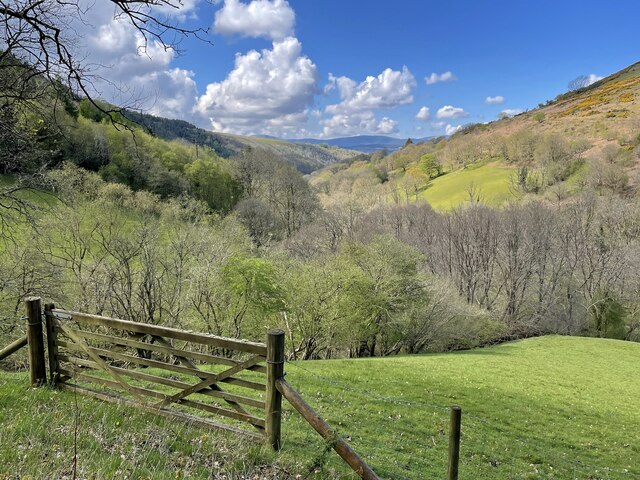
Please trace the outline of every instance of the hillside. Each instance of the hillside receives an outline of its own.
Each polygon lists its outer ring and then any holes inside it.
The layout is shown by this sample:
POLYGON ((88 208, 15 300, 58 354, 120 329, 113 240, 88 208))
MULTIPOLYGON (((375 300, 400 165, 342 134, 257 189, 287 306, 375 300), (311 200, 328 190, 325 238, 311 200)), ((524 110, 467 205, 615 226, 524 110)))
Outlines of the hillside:
MULTIPOLYGON (((392 152, 401 148, 406 142, 407 138, 398 138, 381 135, 358 135, 358 136, 334 138, 328 139, 315 139, 311 138, 299 139, 288 139, 287 142, 300 143, 324 144, 357 151, 365 153, 372 153, 376 151, 386 149, 392 152)), ((433 137, 425 137, 412 140, 416 143, 421 143, 429 140, 433 137)))
POLYGON ((227 134, 217 134, 221 137, 241 146, 240 150, 250 148, 269 152, 294 165, 301 173, 310 173, 330 164, 343 161, 357 156, 360 152, 339 147, 323 144, 294 143, 290 141, 284 140, 255 137, 250 137, 227 134))
POLYGON ((200 146, 206 146, 215 150, 217 154, 226 157, 237 155, 247 148, 252 148, 269 152, 292 164, 303 173, 308 173, 332 163, 342 161, 355 156, 360 152, 326 144, 311 144, 282 140, 217 133, 199 128, 185 121, 163 118, 131 111, 126 111, 126 116, 140 125, 157 137, 167 140, 182 140, 200 146))
MULTIPOLYGON (((526 130, 537 134, 552 133, 562 135, 573 140, 582 139, 590 143, 589 149, 585 153, 586 157, 600 154, 609 146, 624 147, 629 145, 629 140, 640 133, 640 61, 587 87, 560 95, 552 101, 548 101, 533 110, 484 125, 477 125, 454 136, 482 139, 490 139, 500 135, 507 136, 515 132, 526 130)), ((638 182, 634 173, 633 178, 638 182)))
MULTIPOLYGON (((407 479, 442 478, 446 472, 449 405, 458 404, 463 408, 460 478, 495 480, 517 478, 626 480, 640 475, 637 459, 640 454, 640 414, 638 410, 640 345, 611 340, 549 336, 487 348, 454 353, 388 358, 287 363, 287 380, 346 438, 382 478, 407 479)), ((284 449, 277 461, 268 450, 251 447, 234 437, 207 432, 131 410, 118 408, 78 395, 78 471, 82 478, 108 478, 116 474, 136 477, 209 479, 212 471, 236 479, 259 474, 260 478, 355 478, 295 411, 285 402, 283 429, 284 449)), ((29 389, 27 374, 0 372, 0 419, 5 426, 0 433, 0 478, 39 476, 45 471, 52 479, 70 476, 73 451, 74 393, 29 389)))
POLYGON ((484 124, 468 125, 448 139, 439 138, 419 145, 410 145, 383 158, 376 154, 355 163, 334 165, 314 173, 310 181, 320 190, 325 206, 341 202, 346 192, 363 203, 395 203, 423 199, 439 210, 452 208, 472 198, 493 206, 503 206, 505 202, 526 198, 539 198, 550 201, 562 201, 582 191, 590 190, 599 195, 613 194, 625 197, 634 196, 640 181, 640 63, 636 63, 585 88, 563 94, 533 110, 484 124), (462 173, 477 167, 483 167, 473 174, 462 173), (448 175, 455 175, 458 180, 448 179, 448 175))

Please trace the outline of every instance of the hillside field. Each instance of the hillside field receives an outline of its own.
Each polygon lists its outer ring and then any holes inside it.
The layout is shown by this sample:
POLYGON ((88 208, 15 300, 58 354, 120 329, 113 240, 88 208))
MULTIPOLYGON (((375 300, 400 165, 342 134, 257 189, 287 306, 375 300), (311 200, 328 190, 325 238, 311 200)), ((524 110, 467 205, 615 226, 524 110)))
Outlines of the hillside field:
POLYGON ((432 180, 430 185, 418 197, 426 200, 434 209, 444 211, 454 208, 469 201, 469 191, 472 185, 482 203, 500 208, 506 201, 516 198, 510 189, 511 183, 511 177, 515 174, 515 169, 501 166, 491 163, 457 170, 432 180))
MULTIPOLYGON (((298 362, 286 365, 287 380, 346 438, 383 479, 443 478, 446 473, 449 405, 458 404, 463 408, 462 445, 460 479, 631 479, 640 477, 640 411, 637 404, 640 397, 640 344, 591 338, 549 336, 461 352, 387 358, 298 362)), ((213 478, 207 475, 217 472, 215 478, 355 478, 290 406, 285 409, 283 429, 284 453, 278 457, 265 449, 246 445, 239 439, 210 433, 78 396, 78 478, 213 478)), ((70 478, 73 443, 74 394, 47 389, 29 390, 27 374, 2 372, 0 376, 0 478, 39 478, 45 470, 50 478, 70 478)))

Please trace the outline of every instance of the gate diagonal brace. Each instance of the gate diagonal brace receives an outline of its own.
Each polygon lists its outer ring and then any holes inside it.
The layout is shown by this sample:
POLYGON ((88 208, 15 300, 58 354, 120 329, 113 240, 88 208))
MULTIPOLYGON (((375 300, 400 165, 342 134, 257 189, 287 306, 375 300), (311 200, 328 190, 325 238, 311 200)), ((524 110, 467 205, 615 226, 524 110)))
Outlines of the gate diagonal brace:
POLYGON ((90 347, 82 338, 69 329, 65 328, 59 321, 57 326, 64 334, 68 336, 88 355, 106 372, 127 391, 145 405, 147 403, 143 397, 130 387, 127 383, 118 373, 111 369, 109 365, 97 354, 90 347))
MULTIPOLYGON (((236 402, 231 400, 225 399, 225 402, 231 406, 235 410, 240 413, 245 414, 249 414, 249 412, 236 402)), ((183 356, 175 355, 179 362, 189 367, 195 369, 199 368, 191 361, 187 358, 183 356)), ((171 344, 162 337, 157 335, 153 335, 153 339, 162 345, 166 346, 171 347, 171 344)), ((216 384, 210 384, 209 388, 216 391, 222 392, 226 391, 216 384)), ((260 431, 265 431, 264 427, 254 425, 255 428, 260 431)), ((207 373, 203 372, 203 376, 207 373)))
POLYGON ((215 374, 210 376, 204 380, 169 397, 154 405, 155 408, 161 408, 171 403, 179 402, 180 400, 189 395, 208 388, 212 385, 225 379, 262 361, 263 357, 258 355, 251 358, 218 374, 215 374))

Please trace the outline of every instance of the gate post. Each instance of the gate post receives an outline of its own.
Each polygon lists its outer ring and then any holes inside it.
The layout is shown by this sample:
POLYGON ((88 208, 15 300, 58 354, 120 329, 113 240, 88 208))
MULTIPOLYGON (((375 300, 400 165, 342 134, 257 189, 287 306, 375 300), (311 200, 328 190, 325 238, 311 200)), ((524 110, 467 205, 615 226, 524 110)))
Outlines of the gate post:
POLYGON ((29 361, 30 381, 32 387, 37 387, 46 383, 45 351, 44 344, 41 305, 41 299, 38 297, 30 297, 25 300, 27 315, 27 334, 29 350, 29 361))
POLYGON ((281 412, 282 396, 276 387, 276 381, 284 377, 284 351, 285 331, 278 329, 274 329, 267 332, 267 374, 266 397, 266 430, 267 440, 274 450, 280 450, 281 446, 281 412))
POLYGON ((47 340, 47 347, 49 366, 49 377, 51 385, 55 386, 59 379, 58 368, 59 367, 58 360, 57 332, 53 323, 53 317, 52 312, 55 308, 54 303, 46 304, 45 305, 44 309, 47 340))

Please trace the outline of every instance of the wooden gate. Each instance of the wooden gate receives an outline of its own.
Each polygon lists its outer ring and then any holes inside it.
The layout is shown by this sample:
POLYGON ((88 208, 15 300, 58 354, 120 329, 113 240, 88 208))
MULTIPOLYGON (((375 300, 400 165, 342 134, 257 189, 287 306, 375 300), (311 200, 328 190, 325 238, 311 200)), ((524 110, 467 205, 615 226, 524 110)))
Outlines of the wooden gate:
MULTIPOLYGON (((281 406, 284 396, 363 480, 381 480, 374 472, 349 446, 302 398, 284 379, 284 331, 277 329, 267 332, 267 344, 252 342, 143 323, 58 309, 51 303, 44 308, 50 382, 60 387, 93 396, 105 401, 128 404, 160 415, 177 418, 203 426, 238 433, 268 444, 278 451, 281 447, 281 406)), ((31 386, 40 386, 46 383, 45 361, 40 297, 26 299, 31 386)))
MULTIPOLYGON (((266 441, 267 422, 275 420, 267 411, 267 348, 265 344, 220 337, 160 326, 56 309, 51 305, 46 305, 45 312, 51 381, 61 386, 108 401, 129 403, 161 415, 180 418, 203 426, 241 433, 260 441, 266 441)), ((268 428, 280 430, 279 425, 268 428)), ((280 421, 279 410, 276 420, 280 421)))

